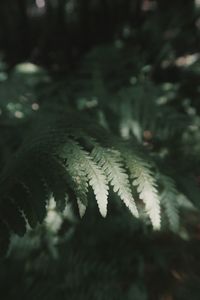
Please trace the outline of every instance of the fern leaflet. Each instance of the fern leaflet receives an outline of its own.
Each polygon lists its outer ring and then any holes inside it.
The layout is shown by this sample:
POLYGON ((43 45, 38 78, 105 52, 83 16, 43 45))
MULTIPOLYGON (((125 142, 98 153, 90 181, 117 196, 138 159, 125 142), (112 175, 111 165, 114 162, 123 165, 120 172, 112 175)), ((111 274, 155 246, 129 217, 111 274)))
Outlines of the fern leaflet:
MULTIPOLYGON (((70 162, 74 169, 78 167, 80 171, 78 180, 80 181, 80 175, 86 174, 89 184, 93 190, 98 204, 99 210, 102 216, 105 217, 107 213, 107 209, 108 187, 106 177, 96 163, 90 157, 88 152, 83 149, 77 142, 69 138, 62 151, 61 157, 67 160, 67 164, 70 162), (75 165, 72 164, 75 163, 75 165)), ((82 183, 84 182, 85 186, 84 187, 86 193, 86 184, 82 178, 82 183)))
POLYGON ((164 175, 161 175, 161 178, 164 189, 160 196, 161 202, 166 212, 166 216, 167 215, 170 227, 173 231, 177 232, 179 227, 179 223, 178 204, 177 198, 178 196, 178 192, 176 188, 175 184, 172 178, 169 177, 164 175))
POLYGON ((160 202, 157 189, 157 184, 155 178, 155 176, 151 170, 151 165, 131 151, 125 148, 123 152, 125 161, 130 172, 130 176, 132 180, 132 184, 136 187, 139 194, 140 199, 143 200, 148 215, 155 230, 156 229, 160 229, 161 225, 160 214, 160 202))
POLYGON ((92 150, 92 155, 97 164, 99 164, 102 169, 106 175, 108 180, 113 187, 114 192, 117 192, 119 196, 121 199, 130 210, 132 214, 136 217, 139 217, 136 205, 131 192, 131 189, 128 177, 122 163, 122 159, 120 154, 118 151, 114 150, 105 149, 99 146, 97 146, 92 150))

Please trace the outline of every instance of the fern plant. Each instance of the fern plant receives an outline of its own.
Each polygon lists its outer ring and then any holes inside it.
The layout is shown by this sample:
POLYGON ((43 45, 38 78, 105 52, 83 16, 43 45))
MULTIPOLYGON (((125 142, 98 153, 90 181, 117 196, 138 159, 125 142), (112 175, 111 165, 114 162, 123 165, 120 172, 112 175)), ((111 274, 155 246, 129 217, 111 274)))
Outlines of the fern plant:
MULTIPOLYGON (((170 158, 171 153, 167 143, 174 141, 171 134, 172 118, 178 118, 180 125, 173 131, 181 133, 176 143, 182 144, 182 131, 186 129, 189 121, 171 107, 171 98, 167 96, 163 99, 162 92, 162 86, 157 86, 149 79, 148 68, 143 68, 138 75, 124 84, 117 75, 113 80, 113 86, 106 81, 111 71, 119 71, 115 61, 120 59, 125 79, 130 75, 126 70, 126 50, 121 50, 115 47, 104 48, 106 56, 101 56, 102 48, 97 49, 86 56, 79 71, 76 70, 68 87, 64 81, 51 87, 51 79, 42 75, 50 84, 45 85, 39 94, 35 93, 34 85, 38 83, 34 78, 25 79, 23 72, 17 75, 17 83, 23 82, 22 87, 23 93, 29 89, 33 92, 27 99, 25 106, 34 105, 33 98, 38 97, 37 109, 41 105, 40 112, 32 117, 30 106, 23 124, 27 136, 22 144, 15 153, 9 156, 9 160, 5 165, 0 178, 0 190, 1 194, 0 205, 0 228, 2 240, 5 245, 2 249, 7 247, 9 234, 13 231, 19 235, 24 235, 28 225, 33 228, 44 221, 47 211, 49 199, 53 196, 60 211, 64 210, 67 202, 72 202, 78 209, 81 217, 85 214, 91 192, 97 203, 100 214, 106 218, 109 197, 113 191, 129 210, 134 217, 150 222, 154 230, 159 230, 166 218, 171 230, 177 232, 181 221, 179 214, 181 203, 177 200, 182 193, 191 200, 187 192, 182 189, 179 178, 172 173, 171 177, 160 171, 160 165, 165 165, 170 158), (148 145, 153 147, 150 152, 146 146, 144 136, 145 131, 151 135, 148 145), (153 143, 158 140, 161 144, 160 149, 154 149, 153 143), (42 105, 43 98, 49 98, 53 101, 42 105), (107 61, 112 54, 112 60, 108 70, 107 61), (59 103, 55 110, 54 96, 59 103), (148 96, 148 105, 142 105, 147 102, 148 96)), ((2 89, 4 108, 8 108, 6 99, 22 97, 17 91, 6 95, 9 86, 14 86, 16 82, 12 76, 4 84, 2 89)))
POLYGON ((159 189, 159 174, 156 170, 153 162, 149 155, 144 155, 143 150, 138 151, 136 144, 125 142, 116 137, 109 135, 107 131, 96 125, 91 128, 87 118, 80 118, 79 114, 71 112, 69 115, 47 116, 41 112, 38 116, 37 126, 27 138, 10 163, 4 170, 1 177, 1 208, 0 212, 1 222, 1 227, 4 232, 6 243, 8 239, 8 232, 13 231, 19 235, 26 233, 27 223, 33 228, 45 219, 48 202, 52 194, 57 204, 57 208, 62 211, 68 201, 76 201, 81 217, 85 213, 88 203, 88 191, 92 189, 101 215, 105 217, 107 213, 108 195, 111 187, 129 209, 133 216, 137 218, 143 213, 147 215, 151 222, 154 229, 161 229, 161 204, 165 207, 166 213, 169 219, 169 225, 174 230, 178 230, 178 208, 176 200, 177 191, 172 180, 168 177, 162 176, 163 189, 161 195, 159 189), (41 126, 40 133, 36 134, 41 126))

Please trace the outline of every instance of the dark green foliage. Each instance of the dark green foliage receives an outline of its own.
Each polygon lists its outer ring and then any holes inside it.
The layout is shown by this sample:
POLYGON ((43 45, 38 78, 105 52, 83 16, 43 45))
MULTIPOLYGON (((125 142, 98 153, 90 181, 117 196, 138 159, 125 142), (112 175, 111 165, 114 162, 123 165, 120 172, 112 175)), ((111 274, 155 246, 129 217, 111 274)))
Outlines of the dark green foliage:
MULTIPOLYGON (((90 186, 93 191, 101 214, 105 217, 107 213, 109 186, 112 186, 114 190, 136 218, 141 214, 146 213, 155 229, 160 229, 160 211, 162 206, 164 207, 171 229, 177 231, 179 227, 179 205, 177 198, 180 193, 177 189, 173 180, 162 174, 159 164, 155 165, 154 158, 146 149, 138 144, 144 138, 142 134, 146 130, 152 134, 157 127, 156 123, 157 118, 166 115, 167 110, 160 108, 153 98, 160 89, 153 86, 147 79, 134 87, 123 89, 123 93, 119 92, 125 105, 130 113, 130 105, 134 104, 133 109, 134 115, 130 116, 130 122, 134 122, 133 131, 127 135, 136 135, 132 142, 125 142, 120 138, 110 134, 108 130, 102 128, 95 119, 85 112, 85 116, 81 117, 81 113, 69 108, 66 112, 64 107, 62 112, 53 113, 51 104, 42 110, 32 121, 32 125, 22 145, 4 169, 1 182, 2 189, 1 194, 2 220, 7 223, 11 229, 20 234, 25 231, 25 217, 32 228, 37 222, 42 223, 45 217, 50 195, 56 200, 58 209, 64 210, 66 201, 76 201, 78 206, 80 215, 84 215, 88 201, 87 196, 90 186), (149 103, 150 107, 154 114, 151 113, 151 119, 147 118, 150 109, 144 110, 140 103, 146 99, 147 94, 143 92, 147 85, 151 87, 148 93, 152 98, 149 103), (131 95, 135 95, 136 99, 131 102, 131 95), (8 205, 12 208, 9 215, 8 205), (16 221, 14 215, 14 209, 16 209, 16 221), (144 209, 142 209, 142 200, 144 204, 144 209), (131 90, 130 96, 126 99, 131 90)), ((167 142, 175 137, 177 142, 182 143, 181 134, 178 141, 176 137, 171 136, 170 129, 168 131, 168 118, 162 128, 166 136, 167 142)), ((106 114, 103 118, 108 126, 112 126, 113 119, 108 120, 106 114)), ((105 94, 110 93, 103 80, 101 84, 105 94)), ((178 129, 180 134, 188 127, 186 118, 185 126, 181 125, 182 131, 178 129)), ((101 109, 102 117, 107 108, 106 102, 101 109)), ((163 157, 161 153, 162 164, 169 159, 168 155, 163 157)), ((129 129, 129 123, 124 125, 123 133, 129 129)), ((95 83, 97 79, 91 78, 91 84, 95 83)), ((98 115, 99 111, 98 106, 94 112, 98 115)), ((117 116, 120 122, 121 110, 117 116)), ((112 105, 113 91, 112 96, 109 105, 112 105)), ((93 56, 94 63, 97 58, 93 56)), ((85 85, 82 92, 85 93, 85 85)), ((165 139, 161 142, 165 145, 165 139)))
MULTIPOLYGON (((54 102, 42 106, 41 110, 31 121, 26 137, 16 153, 3 170, 1 178, 1 219, 8 224, 9 228, 20 235, 25 232, 25 222, 27 221, 32 228, 38 223, 42 223, 45 218, 49 199, 52 194, 59 209, 64 210, 67 201, 72 201, 74 205, 78 206, 80 216, 84 216, 88 203, 88 191, 92 189, 101 214, 104 218, 107 214, 109 187, 112 186, 114 191, 130 210, 135 217, 146 215, 150 220, 154 229, 160 229, 162 217, 162 213, 166 214, 170 228, 177 232, 179 228, 179 211, 182 204, 177 199, 181 197, 182 190, 178 190, 173 172, 167 169, 167 173, 171 173, 175 180, 165 175, 165 163, 174 156, 167 144, 176 140, 177 150, 183 145, 183 137, 191 121, 189 116, 181 114, 171 107, 166 93, 163 104, 163 87, 155 85, 148 77, 148 70, 142 70, 134 83, 128 83, 126 88, 121 82, 116 92, 105 80, 107 69, 104 60, 98 55, 107 48, 100 48, 88 55, 85 60, 88 73, 96 72, 80 85, 76 80, 77 72, 75 72, 72 86, 67 88, 63 86, 55 87, 55 91, 49 90, 44 86, 39 97, 44 96, 46 92, 49 97, 59 89, 66 93, 68 106, 67 110, 61 102, 56 113, 54 109, 54 102), (157 139, 160 144, 160 150, 150 151, 143 145, 145 138, 150 139, 155 144, 157 139), (176 128, 171 134, 172 118, 176 119, 176 128), (131 142, 124 141, 118 136, 120 132, 125 139, 133 138, 131 142), (76 106, 71 102, 71 93, 73 93, 76 106), (113 111, 113 116, 108 117, 108 111, 113 111), (113 128, 113 124, 119 124, 118 128, 113 128), (79 87, 78 95, 73 92, 79 87), (110 131, 111 127, 115 132, 114 136, 110 131), (145 137, 145 133, 151 136, 145 137), (167 152, 163 156, 162 151, 167 152), (115 109, 116 100, 118 104, 115 109), (81 111, 85 114, 83 118, 81 111), (16 220, 14 213, 16 209, 16 220), (97 98, 93 100, 95 94, 97 98)), ((125 64, 122 50, 109 46, 107 56, 116 54, 125 64)), ((15 80, 4 83, 14 89, 15 80)), ((34 79, 31 86, 34 94, 34 86, 38 81, 34 79)), ((26 70, 26 65, 22 65, 18 70, 26 70)), ((27 69, 36 70, 30 64, 27 69)), ((109 70, 116 67, 110 63, 109 70)), ((24 76, 18 82, 24 82, 24 76)))
POLYGON ((200 190, 199 155, 200 151, 199 60, 199 4, 195 0, 153 1, 107 0, 103 1, 61 0, 16 1, 2 0, 0 4, 0 213, 0 254, 3 258, 0 263, 0 296, 3 300, 26 299, 137 300, 168 300, 199 299, 199 224, 200 190))

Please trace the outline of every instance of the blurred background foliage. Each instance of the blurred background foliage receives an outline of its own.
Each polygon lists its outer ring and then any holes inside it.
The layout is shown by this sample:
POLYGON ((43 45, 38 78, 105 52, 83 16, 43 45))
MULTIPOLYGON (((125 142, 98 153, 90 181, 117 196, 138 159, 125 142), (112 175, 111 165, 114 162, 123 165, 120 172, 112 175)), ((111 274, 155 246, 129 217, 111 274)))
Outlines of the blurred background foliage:
MULTIPOLYGON (((9 161, 11 156, 20 146, 36 114, 43 110, 49 116, 55 112, 75 110, 89 115, 109 131, 126 139, 136 140, 148 150, 162 168, 169 169, 169 174, 175 178, 181 190, 199 207, 200 167, 199 169, 200 136, 200 0, 194 0, 100 0, 0 0, 0 171, 9 161), (189 175, 190 180, 186 180, 184 174, 189 175), (164 156, 166 162, 162 166, 164 156)), ((186 299, 197 300, 200 294, 200 229, 199 214, 186 198, 180 200, 188 210, 182 212, 182 223, 179 235, 175 235, 169 232, 152 233, 150 229, 131 218, 126 211, 111 204, 111 212, 105 220, 100 217, 91 203, 86 218, 80 221, 73 207, 68 207, 62 216, 56 209, 53 200, 50 203, 45 223, 33 231, 29 231, 24 238, 12 237, 10 249, 6 259, 0 261, 0 284, 1 298, 5 300, 16 299, 44 299, 145 300, 182 300, 186 299)))

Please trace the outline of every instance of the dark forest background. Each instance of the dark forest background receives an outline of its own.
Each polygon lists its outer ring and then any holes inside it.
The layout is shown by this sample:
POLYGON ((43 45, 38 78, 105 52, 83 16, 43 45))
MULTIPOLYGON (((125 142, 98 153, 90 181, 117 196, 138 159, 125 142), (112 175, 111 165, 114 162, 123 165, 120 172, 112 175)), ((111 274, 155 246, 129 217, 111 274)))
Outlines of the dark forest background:
MULTIPOLYGON (((111 192, 108 216, 104 219, 99 215, 90 190, 87 214, 82 220, 78 215, 76 205, 69 203, 63 213, 58 211, 52 199, 49 204, 45 221, 33 229, 29 228, 23 238, 12 233, 10 237, 6 236, 4 225, 1 221, 5 213, 14 229, 18 226, 15 214, 12 210, 4 211, 4 206, 0 205, 0 249, 4 256, 0 261, 0 296, 1 300, 22 299, 52 300, 56 299, 97 300, 200 300, 200 136, 200 1, 196 0, 14 0, 0 0, 0 167, 1 177, 0 184, 1 198, 8 180, 4 175, 4 169, 13 172, 14 164, 12 159, 20 150, 25 138, 28 137, 28 147, 50 123, 55 115, 73 119, 79 126, 79 117, 85 116, 89 126, 94 129, 94 138, 99 138, 108 147, 114 135, 123 140, 135 143, 142 147, 165 174, 174 180, 169 182, 173 187, 168 196, 175 193, 180 205, 180 213, 171 216, 175 223, 180 218, 179 228, 175 231, 169 215, 168 221, 161 217, 163 229, 154 232, 144 216, 141 222, 132 217, 126 209, 115 204, 115 195, 111 192), (108 133, 104 136, 95 124, 102 126, 108 133), (165 222, 171 224, 172 230, 166 226, 165 222)), ((30 165, 30 170, 35 166, 23 153, 18 163, 20 170, 26 165, 30 165)), ((20 171, 12 175, 20 179, 20 171)), ((37 190, 39 199, 42 192, 33 184, 37 190)), ((82 143, 82 137, 77 137, 78 142, 82 143)), ((89 151, 91 145, 83 145, 89 151)), ((55 138, 52 133, 49 143, 55 138)))

